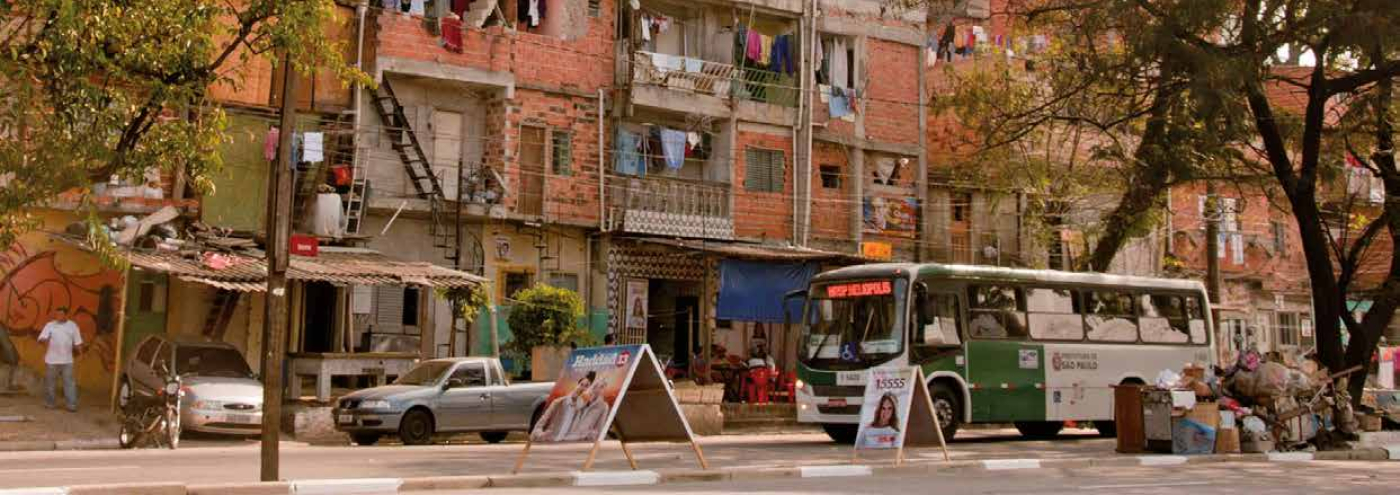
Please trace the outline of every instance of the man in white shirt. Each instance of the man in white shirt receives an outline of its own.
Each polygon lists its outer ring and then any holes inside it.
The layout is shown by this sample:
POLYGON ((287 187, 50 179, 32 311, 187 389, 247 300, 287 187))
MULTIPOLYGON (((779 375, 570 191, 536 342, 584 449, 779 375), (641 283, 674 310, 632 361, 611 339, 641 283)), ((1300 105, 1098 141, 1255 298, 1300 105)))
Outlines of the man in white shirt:
POLYGON ((60 307, 55 310, 54 320, 46 324, 38 338, 39 342, 47 344, 47 351, 45 356, 46 372, 44 385, 46 406, 51 409, 55 407, 55 390, 57 380, 61 378, 64 389, 67 409, 71 412, 77 412, 77 391, 73 371, 73 359, 75 350, 81 351, 83 343, 79 328, 76 323, 68 319, 68 311, 66 307, 60 307))

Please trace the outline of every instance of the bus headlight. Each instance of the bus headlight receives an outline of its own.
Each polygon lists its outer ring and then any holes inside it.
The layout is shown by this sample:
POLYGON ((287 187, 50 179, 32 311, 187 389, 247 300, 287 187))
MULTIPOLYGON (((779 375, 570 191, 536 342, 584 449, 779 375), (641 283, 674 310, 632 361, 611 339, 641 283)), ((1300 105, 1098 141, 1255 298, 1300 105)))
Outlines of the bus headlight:
POLYGON ((805 388, 806 384, 803 380, 799 379, 795 381, 795 386, 796 390, 801 391, 805 391, 805 388))

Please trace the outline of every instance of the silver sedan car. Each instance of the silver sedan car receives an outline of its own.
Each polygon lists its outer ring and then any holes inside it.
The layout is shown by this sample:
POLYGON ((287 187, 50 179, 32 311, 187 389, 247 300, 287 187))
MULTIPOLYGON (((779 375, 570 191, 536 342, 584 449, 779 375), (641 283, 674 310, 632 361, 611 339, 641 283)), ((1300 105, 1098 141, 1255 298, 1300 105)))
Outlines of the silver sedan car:
POLYGON ((165 370, 172 370, 181 377, 182 389, 180 422, 182 430, 222 434, 255 435, 261 431, 263 386, 250 369, 242 354, 228 343, 179 340, 157 335, 148 337, 138 346, 135 356, 128 360, 120 383, 119 400, 123 407, 132 394, 150 395, 165 383, 165 370))

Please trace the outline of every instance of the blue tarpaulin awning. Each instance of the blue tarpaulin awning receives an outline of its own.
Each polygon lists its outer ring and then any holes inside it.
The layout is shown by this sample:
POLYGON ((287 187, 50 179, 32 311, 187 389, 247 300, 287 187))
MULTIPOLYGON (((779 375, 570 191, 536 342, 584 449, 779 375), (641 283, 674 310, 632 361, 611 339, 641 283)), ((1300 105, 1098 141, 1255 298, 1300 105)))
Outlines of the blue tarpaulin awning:
MULTIPOLYGON (((813 263, 780 263, 739 260, 722 260, 720 264, 720 283, 716 316, 720 319, 774 323, 784 322, 783 297, 787 292, 806 288, 818 267, 813 263)), ((801 300, 794 300, 788 309, 791 321, 798 321, 801 309, 801 300)))

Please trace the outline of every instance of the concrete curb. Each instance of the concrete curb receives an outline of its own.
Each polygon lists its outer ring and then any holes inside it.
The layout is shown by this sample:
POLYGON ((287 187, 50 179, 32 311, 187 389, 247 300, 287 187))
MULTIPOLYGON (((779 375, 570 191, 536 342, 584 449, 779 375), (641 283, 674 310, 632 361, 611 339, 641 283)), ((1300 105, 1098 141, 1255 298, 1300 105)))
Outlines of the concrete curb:
POLYGON ((82 450, 111 450, 120 449, 120 444, 116 438, 94 438, 85 439, 50 441, 24 441, 0 442, 0 452, 47 451, 82 450))
POLYGON ((1044 469, 1079 469, 1099 467, 1169 467, 1193 464, 1240 462, 1290 463, 1324 461, 1373 461, 1400 460, 1400 445, 1346 451, 1255 454, 1219 454, 1190 456, 1168 455, 1120 456, 1102 458, 965 460, 955 461, 912 461, 900 466, 891 465, 834 464, 785 467, 699 469, 680 469, 537 473, 516 475, 460 476, 409 478, 321 479, 284 482, 189 485, 177 483, 123 484, 13 489, 0 489, 0 495, 124 495, 129 494, 180 495, 301 495, 336 494, 388 494, 414 491, 459 490, 490 488, 549 488, 654 485, 797 478, 865 477, 904 474, 949 474, 960 471, 1014 471, 1044 469))

